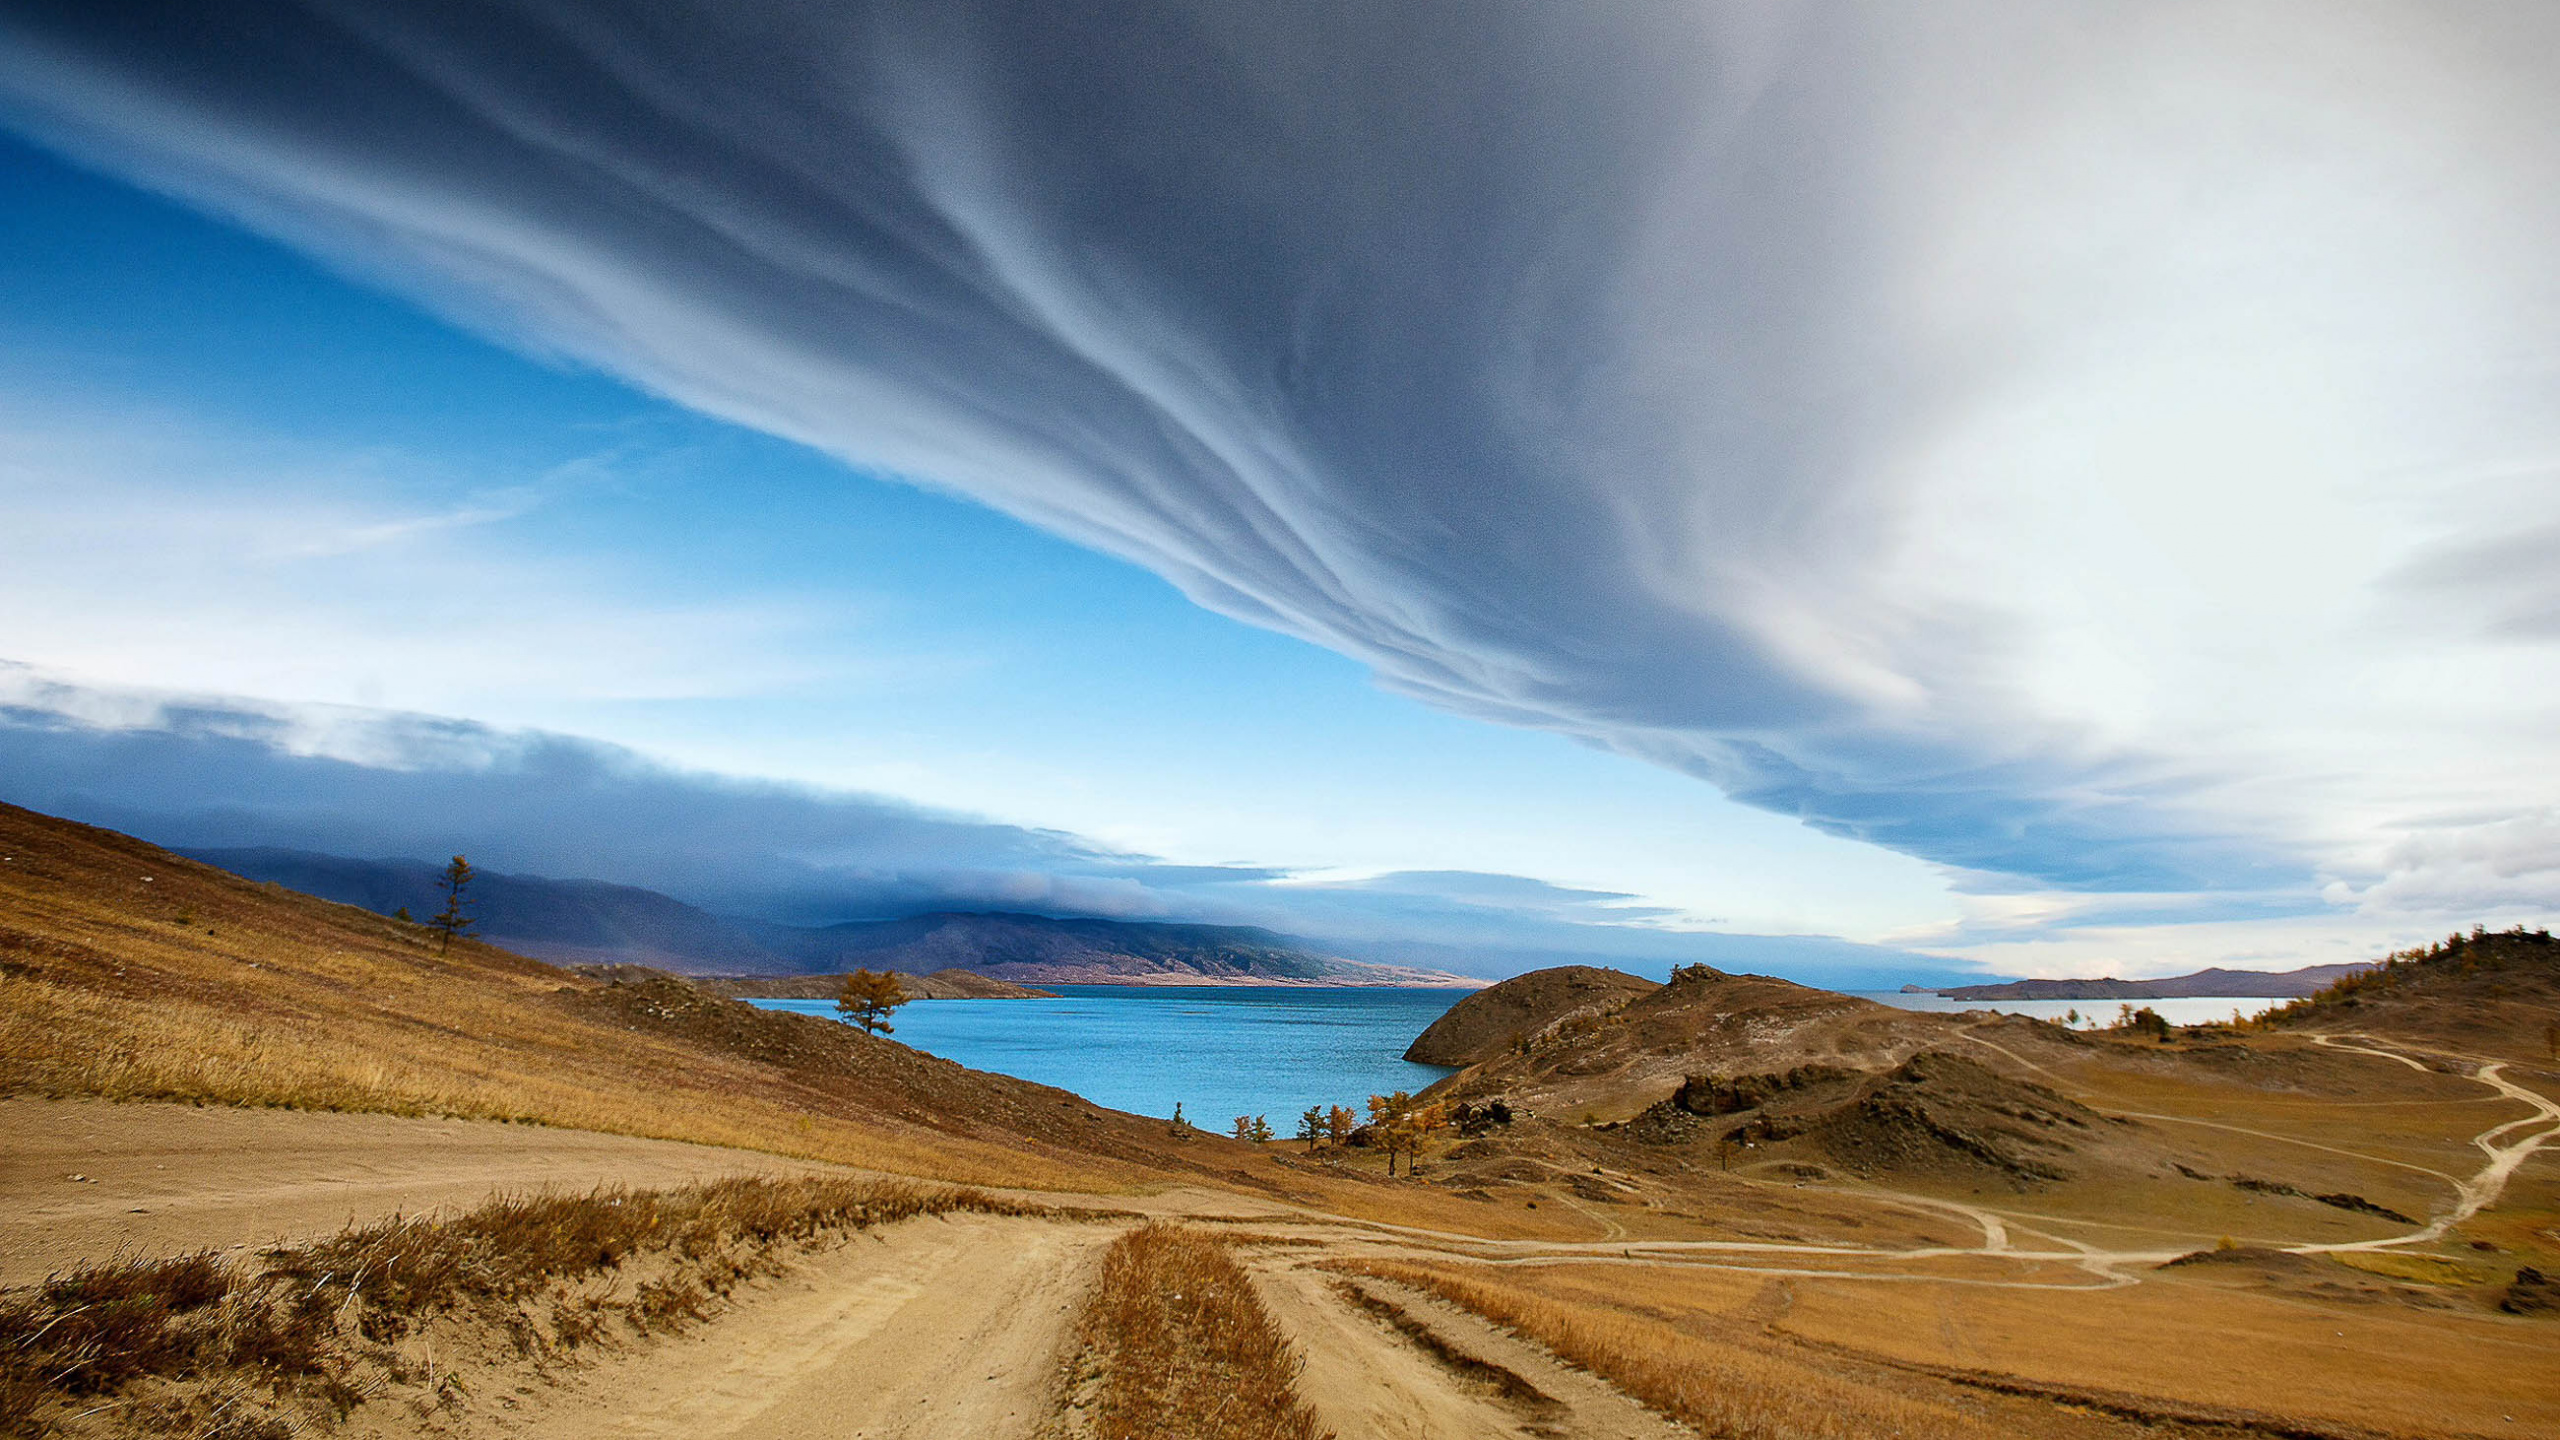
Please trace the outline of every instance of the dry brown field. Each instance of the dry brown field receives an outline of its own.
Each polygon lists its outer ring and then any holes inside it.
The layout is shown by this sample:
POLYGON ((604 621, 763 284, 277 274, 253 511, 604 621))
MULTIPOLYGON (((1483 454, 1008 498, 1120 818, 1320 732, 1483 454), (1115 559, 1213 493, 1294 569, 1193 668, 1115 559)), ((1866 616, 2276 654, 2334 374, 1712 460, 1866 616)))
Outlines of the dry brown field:
MULTIPOLYGON (((1676 1005, 1505 1054, 1457 1084, 1562 1096, 1562 1110, 1428 1141, 1416 1174, 1389 1177, 1375 1152, 1234 1143, 957 1066, 823 1021, 756 1011, 668 979, 616 985, 464 941, 444 954, 424 929, 246 882, 119 836, 0 807, 0 1115, 18 1130, 0 1153, 0 1259, 66 1274, 121 1245, 131 1261, 217 1244, 230 1265, 422 1208, 457 1216, 496 1190, 678 1185, 724 1176, 901 1177, 999 1188, 1003 1203, 1191 1221, 1152 1271, 1250 1276, 1214 1329, 1263 1337, 1219 1363, 1268 1378, 1291 1368, 1316 1424, 1347 1438, 1405 1414, 1415 1435, 2118 1435, 2449 1436, 2560 1434, 2560 1320, 2519 1273, 2560 1269, 2560 1065, 2537 1049, 2553 985, 2535 969, 2414 967, 2349 1008, 2311 1009, 2272 1029, 2088 1038, 1988 1016, 1900 1020, 1759 982, 1785 1023, 1689 1032, 1676 1005), (1857 1075, 1917 1077, 1734 1148, 1709 1121, 1661 1111, 1680 1074, 1853 1057, 1857 1075), (1910 1150, 1910 1115, 1969 1130, 1936 1159, 1910 1150), (2006 1151, 2010 1109, 2041 1117, 2006 1151)), ((528 1370, 462 1305, 417 1322, 452 1348, 457 1386, 393 1385, 335 1419, 355 1434, 774 1435, 858 1410, 895 1435, 1079 1434, 1110 1385, 1162 1396, 1207 1322, 1108 1289, 1146 1268, 1106 1259, 1136 1221, 1016 1214, 902 1219, 857 1242, 814 1244, 645 1324, 614 1277, 578 1282, 620 1307, 591 1345, 528 1370), (1005 1357, 980 1380, 962 1374, 977 1353, 1005 1357), (641 1395, 683 1424, 639 1416, 641 1395)), ((130 1434, 109 1388, 66 1435, 130 1434)), ((49 1399, 21 1427, 70 1423, 49 1399)))

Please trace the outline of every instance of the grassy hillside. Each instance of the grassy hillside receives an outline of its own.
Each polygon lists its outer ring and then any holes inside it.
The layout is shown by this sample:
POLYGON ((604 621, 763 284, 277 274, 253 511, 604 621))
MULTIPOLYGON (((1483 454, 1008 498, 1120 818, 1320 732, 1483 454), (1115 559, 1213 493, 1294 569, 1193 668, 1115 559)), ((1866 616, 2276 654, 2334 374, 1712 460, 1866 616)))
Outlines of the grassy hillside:
POLYGON ((2269 1013, 2260 1023, 2274 1029, 2354 1031, 2390 1036, 2491 1057, 2546 1061, 2560 1058, 2560 942, 2546 929, 2528 931, 2520 927, 2504 932, 2455 933, 2441 942, 2391 955, 2378 967, 2348 975, 2315 994, 2269 1013))
POLYGON ((972 1071, 827 1021, 755 1010, 670 980, 604 983, 468 940, 442 954, 425 928, 247 880, 121 835, 0 805, 0 1093, 194 1101, 492 1118, 754 1148, 948 1179, 1037 1186, 1107 1187, 1200 1168, 1153 1123, 1103 1110, 1058 1090, 972 1071))

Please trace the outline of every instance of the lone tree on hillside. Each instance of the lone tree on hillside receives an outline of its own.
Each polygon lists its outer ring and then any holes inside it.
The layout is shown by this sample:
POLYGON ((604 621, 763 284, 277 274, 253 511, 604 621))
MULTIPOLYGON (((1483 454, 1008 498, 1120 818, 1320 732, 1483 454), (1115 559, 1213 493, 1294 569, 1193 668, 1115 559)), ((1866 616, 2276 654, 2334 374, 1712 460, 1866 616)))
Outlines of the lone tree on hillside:
POLYGON ((1320 1105, 1310 1107, 1302 1113, 1294 1138, 1304 1142, 1311 1153, 1326 1137, 1324 1108, 1320 1105))
POLYGON ((836 1007, 841 1016, 871 1034, 894 1033, 888 1021, 889 1014, 909 1000, 896 974, 862 969, 848 974, 836 1000, 836 1007))
POLYGON ((437 888, 445 897, 443 908, 426 923, 439 934, 439 954, 448 952, 452 941, 470 928, 476 921, 467 911, 466 891, 475 873, 463 855, 453 856, 436 882, 437 888))

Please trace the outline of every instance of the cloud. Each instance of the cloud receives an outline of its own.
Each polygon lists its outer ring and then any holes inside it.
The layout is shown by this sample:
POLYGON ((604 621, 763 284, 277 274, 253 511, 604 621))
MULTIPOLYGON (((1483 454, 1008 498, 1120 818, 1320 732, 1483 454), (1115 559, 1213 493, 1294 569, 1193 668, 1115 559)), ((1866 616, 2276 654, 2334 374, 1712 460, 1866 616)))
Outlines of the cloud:
POLYGON ((2547 525, 2560 432, 2560 285, 2546 259, 2560 216, 2560 98, 2542 74, 2560 11, 2332 3, 1572 8, 1527 4, 1065 7, 961 3, 272 3, 131 9, 31 0, 0 20, 0 94, 50 142, 306 247, 526 347, 589 362, 694 406, 979 500, 1162 573, 1204 605, 1353 655, 1393 689, 1470 716, 1557 731, 1695 774, 1752 803, 1950 865, 2070 888, 2156 891, 2369 882, 2406 815, 2518 792, 2552 800, 2554 683, 2515 678, 2515 646, 2550 640, 2539 587, 2489 597, 2487 623, 2401 611, 2391 577, 2487 507, 2547 525))
POLYGON ((1161 915, 1166 901, 1144 882, 1144 858, 1113 854, 1071 836, 939 813, 887 799, 677 771, 616 745, 537 731, 503 731, 465 721, 349 707, 282 705, 81 687, 0 662, 0 763, 13 802, 189 848, 281 846, 366 858, 431 858, 461 852, 494 869, 647 886, 717 911, 813 922, 942 908, 1007 908, 1118 916, 1161 915))
POLYGON ((811 924, 958 909, 1256 924, 1310 937, 1358 957, 1435 965, 1494 978, 1550 963, 1620 963, 1660 971, 1672 963, 1752 957, 1816 982, 1957 973, 1934 958, 1818 937, 1757 938, 1654 926, 1662 912, 1609 895, 1509 876, 1450 871, 1332 882, 1265 867, 1170 864, 1055 831, 1001 824, 879 796, 748 781, 667 767, 626 748, 578 737, 359 707, 291 705, 89 686, 0 660, 0 799, 189 850, 277 847, 364 858, 436 861, 459 852, 492 871, 617 882, 655 889, 718 913, 811 924))

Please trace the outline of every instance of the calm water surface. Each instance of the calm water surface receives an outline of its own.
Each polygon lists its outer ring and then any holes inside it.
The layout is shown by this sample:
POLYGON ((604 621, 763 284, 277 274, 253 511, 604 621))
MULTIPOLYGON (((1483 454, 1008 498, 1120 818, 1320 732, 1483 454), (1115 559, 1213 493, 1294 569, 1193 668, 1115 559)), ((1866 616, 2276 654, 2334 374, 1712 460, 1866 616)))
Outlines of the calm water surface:
POLYGON ((1936 1012, 1988 1010, 2064 1023, 2075 1011, 2083 1028, 2096 1024, 2112 1024, 2119 1016, 2119 1007, 2130 1002, 2135 1008, 2149 1007, 2174 1025, 2230 1021, 2236 1013, 2245 1018, 2254 1017, 2286 1001, 2266 999, 2175 997, 2133 1001, 2099 1000, 2056 1001, 2034 1000, 2004 1001, 1959 1001, 1933 995, 1890 992, 1862 992, 1862 997, 1905 1009, 1936 1012))
MULTIPOLYGON (((1399 1058, 1415 1036, 1471 990, 1455 989, 1165 987, 1058 985, 1056 1000, 917 1000, 894 1013, 895 1039, 965 1065, 1057 1086, 1112 1108, 1162 1117, 1180 1101, 1187 1120, 1220 1131, 1237 1115, 1264 1115, 1281 1135, 1292 1133, 1297 1115, 1310 1105, 1343 1105, 1358 1110, 1368 1095, 1398 1089, 1417 1091, 1451 1071, 1399 1058)), ((2060 1021, 2076 1010, 2084 1025, 2114 1020, 2120 1001, 1958 1002, 1931 995, 1866 991, 1863 997, 1904 1009, 1949 1012, 1984 1008, 2060 1021)), ((2281 1001, 2169 998, 2143 1002, 2177 1025, 2256 1014, 2281 1001)), ((833 1017, 831 1000, 756 1000, 757 1006, 833 1017)))
MULTIPOLYGON (((966 1065, 1065 1088, 1108 1107, 1149 1115, 1169 1115, 1177 1100, 1192 1124, 1223 1131, 1236 1115, 1263 1115, 1285 1137, 1308 1105, 1343 1105, 1359 1111, 1367 1095, 1399 1089, 1417 1091, 1451 1071, 1398 1058, 1415 1037, 1471 989, 1160 987, 1057 985, 1057 1000, 917 1000, 894 1013, 895 1040, 966 1065)), ((831 1000, 756 1000, 761 1007, 833 1016, 831 1000)))

